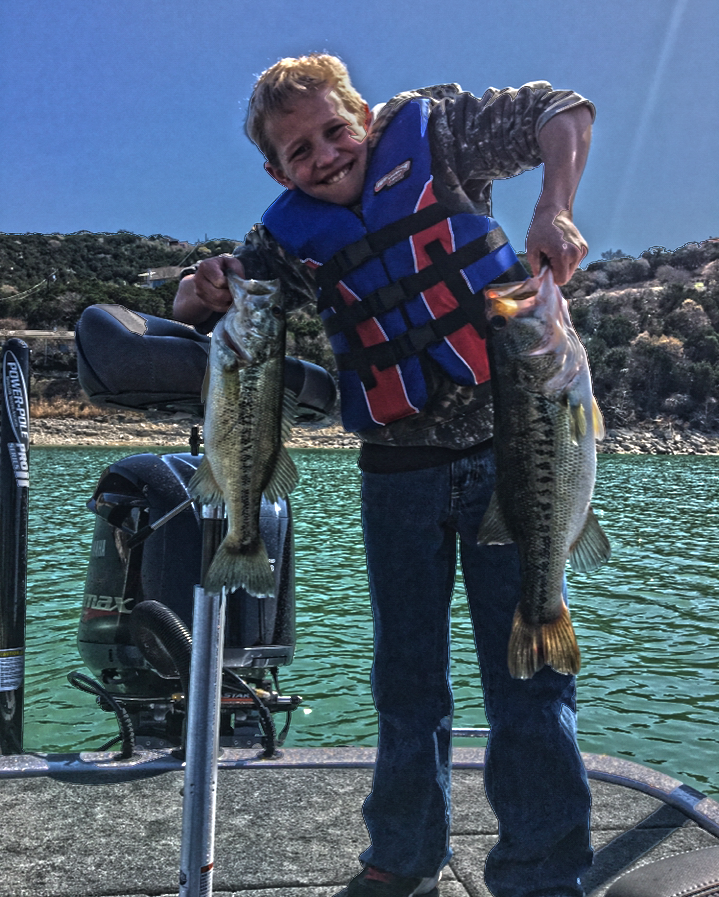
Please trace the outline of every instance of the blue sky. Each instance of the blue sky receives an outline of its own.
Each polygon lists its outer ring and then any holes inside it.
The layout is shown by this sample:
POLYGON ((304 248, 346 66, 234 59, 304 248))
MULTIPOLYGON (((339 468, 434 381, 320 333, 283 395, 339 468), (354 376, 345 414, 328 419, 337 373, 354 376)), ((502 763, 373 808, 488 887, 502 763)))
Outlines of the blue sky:
MULTIPOLYGON (((13 233, 73 231, 162 233, 193 242, 206 236, 240 239, 275 197, 278 189, 261 168, 262 158, 242 133, 244 109, 255 75, 282 56, 326 49, 343 57, 359 90, 372 106, 401 90, 453 80, 480 96, 487 86, 503 87, 540 79, 578 91, 596 103, 598 113, 590 159, 575 203, 575 220, 590 244, 590 260, 611 247, 636 255, 653 244, 673 248, 719 233, 719 2, 711 0, 311 0, 0 0, 0 122, 0 231, 13 233)), ((517 249, 521 249, 541 185, 540 169, 495 185, 494 212, 517 249)))

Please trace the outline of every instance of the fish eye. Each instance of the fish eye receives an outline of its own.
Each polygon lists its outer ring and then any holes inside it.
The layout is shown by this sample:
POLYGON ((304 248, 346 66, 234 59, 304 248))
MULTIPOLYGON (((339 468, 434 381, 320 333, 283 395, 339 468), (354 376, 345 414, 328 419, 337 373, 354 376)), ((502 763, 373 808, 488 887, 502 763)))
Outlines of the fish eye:
POLYGON ((271 308, 272 315, 276 318, 284 318, 284 312, 282 308, 276 305, 271 308))
POLYGON ((507 322, 506 318, 500 315, 494 315, 490 320, 490 325, 493 330, 501 330, 506 326, 507 322))

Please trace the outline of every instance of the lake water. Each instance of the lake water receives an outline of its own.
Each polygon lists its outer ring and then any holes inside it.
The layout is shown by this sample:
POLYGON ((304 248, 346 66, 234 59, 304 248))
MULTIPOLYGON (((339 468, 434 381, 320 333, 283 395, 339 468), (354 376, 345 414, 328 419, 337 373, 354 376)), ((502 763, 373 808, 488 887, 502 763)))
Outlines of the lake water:
MULTIPOLYGON (((719 457, 654 456, 600 456, 594 505, 613 544, 613 558, 607 566, 589 576, 568 572, 572 614, 584 660, 579 680, 579 737, 581 750, 625 757, 676 777, 714 797, 719 797, 719 616, 716 566, 719 559, 719 457)), ((280 672, 284 693, 301 693, 305 703, 295 715, 287 746, 374 745, 376 738, 375 714, 368 686, 372 639, 359 515, 359 476, 353 451, 302 450, 293 452, 302 478, 292 498, 295 521, 298 635, 295 663, 280 672)), ((76 635, 94 518, 84 507, 104 466, 130 453, 116 448, 33 448, 31 458, 31 505, 28 589, 28 658, 25 707, 25 750, 89 750, 117 733, 113 717, 100 711, 92 698, 68 686, 65 674, 82 666, 76 647, 76 635)), ((455 727, 486 726, 471 630, 460 579, 453 603, 453 680, 456 703, 455 727)), ((458 745, 478 744, 462 738, 458 745)))

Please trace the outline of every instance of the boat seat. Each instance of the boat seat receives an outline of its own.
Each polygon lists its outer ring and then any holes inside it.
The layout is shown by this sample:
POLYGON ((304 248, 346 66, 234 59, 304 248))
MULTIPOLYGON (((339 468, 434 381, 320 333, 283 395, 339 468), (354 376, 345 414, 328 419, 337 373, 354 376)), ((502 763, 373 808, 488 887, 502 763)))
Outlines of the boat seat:
POLYGON ((719 897, 719 846, 715 846, 691 851, 646 864, 620 877, 606 892, 605 897, 719 897))
MULTIPOLYGON (((93 305, 84 310, 75 328, 79 382, 90 400, 99 405, 143 411, 155 410, 203 415, 201 393, 209 354, 210 338, 181 323, 130 310, 120 305, 93 305)), ((297 421, 319 420, 331 412, 336 402, 336 387, 333 377, 318 365, 288 357, 285 361, 285 387, 297 394, 297 421)))

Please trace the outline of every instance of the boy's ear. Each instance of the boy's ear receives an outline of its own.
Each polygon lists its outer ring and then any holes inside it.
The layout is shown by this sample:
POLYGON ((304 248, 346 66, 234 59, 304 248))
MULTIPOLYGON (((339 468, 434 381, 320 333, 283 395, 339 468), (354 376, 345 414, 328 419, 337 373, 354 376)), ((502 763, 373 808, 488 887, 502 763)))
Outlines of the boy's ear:
POLYGON ((284 173, 281 168, 278 168, 270 165, 269 161, 265 161, 264 166, 267 173, 276 181, 281 185, 290 190, 295 189, 295 184, 284 173))

